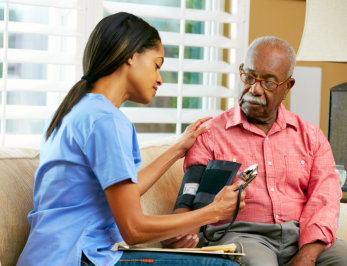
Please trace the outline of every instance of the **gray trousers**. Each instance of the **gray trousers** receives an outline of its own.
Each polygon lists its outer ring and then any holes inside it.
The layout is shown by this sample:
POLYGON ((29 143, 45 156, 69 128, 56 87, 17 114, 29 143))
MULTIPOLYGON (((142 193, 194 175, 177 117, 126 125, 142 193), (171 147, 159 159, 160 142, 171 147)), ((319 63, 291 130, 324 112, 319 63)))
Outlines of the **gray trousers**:
MULTIPOLYGON (((243 251, 246 255, 242 257, 241 261, 242 265, 251 266, 266 266, 289 265, 294 258, 298 250, 299 226, 298 222, 291 221, 286 223, 278 224, 253 223, 247 222, 236 222, 225 236, 224 238, 217 242, 212 242, 208 243, 202 235, 199 246, 214 245, 220 245, 232 243, 240 243, 243 248, 243 251)), ((347 244, 341 240, 337 240, 332 246, 321 253, 317 259, 316 265, 323 266, 329 265, 336 266, 347 266, 347 244)), ((219 226, 209 226, 207 231, 209 235, 216 237, 223 233, 228 224, 219 226)))

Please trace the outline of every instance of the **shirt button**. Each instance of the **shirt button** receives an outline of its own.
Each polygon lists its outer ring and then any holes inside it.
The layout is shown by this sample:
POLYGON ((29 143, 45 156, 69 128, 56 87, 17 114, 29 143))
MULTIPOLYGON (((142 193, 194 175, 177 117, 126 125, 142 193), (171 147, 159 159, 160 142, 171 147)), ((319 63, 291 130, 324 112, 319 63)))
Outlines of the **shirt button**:
POLYGON ((301 160, 301 164, 304 165, 305 163, 305 161, 303 160, 301 160))
POLYGON ((274 191, 274 188, 272 187, 269 189, 272 191, 274 191))
POLYGON ((236 159, 234 157, 233 162, 236 162, 236 159))
POLYGON ((268 165, 270 165, 271 167, 272 164, 271 160, 270 162, 269 160, 268 165))
POLYGON ((275 217, 277 220, 279 216, 276 214, 275 217))
POLYGON ((268 141, 270 139, 267 137, 264 139, 268 141))

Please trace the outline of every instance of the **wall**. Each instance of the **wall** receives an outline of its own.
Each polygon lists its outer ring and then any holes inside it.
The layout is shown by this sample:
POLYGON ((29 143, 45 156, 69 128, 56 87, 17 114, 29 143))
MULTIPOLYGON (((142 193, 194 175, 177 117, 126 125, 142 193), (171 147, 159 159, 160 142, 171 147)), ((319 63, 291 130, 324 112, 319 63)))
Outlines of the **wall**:
MULTIPOLYGON (((251 0, 250 13, 249 42, 252 42, 255 38, 266 35, 273 35, 285 39, 293 46, 296 51, 298 50, 304 26, 305 17, 306 1, 304 0, 251 0)), ((329 91, 331 87, 347 81, 347 63, 313 62, 303 62, 297 62, 297 66, 313 66, 322 68, 322 81, 321 98, 320 121, 320 127, 326 135, 327 134, 328 122, 329 100, 329 91)), ((287 97, 287 99, 284 103, 287 108, 290 106, 290 97, 287 97)))

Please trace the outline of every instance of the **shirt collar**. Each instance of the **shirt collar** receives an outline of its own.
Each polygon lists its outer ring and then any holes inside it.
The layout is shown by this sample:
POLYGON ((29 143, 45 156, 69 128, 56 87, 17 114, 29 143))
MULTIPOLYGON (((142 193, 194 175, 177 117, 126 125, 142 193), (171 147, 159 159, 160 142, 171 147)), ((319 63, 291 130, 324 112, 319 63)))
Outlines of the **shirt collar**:
MULTIPOLYGON (((245 115, 242 111, 240 107, 238 102, 236 102, 234 106, 234 111, 233 113, 231 109, 227 111, 227 116, 226 129, 236 126, 240 124, 247 125, 245 124, 250 124, 247 119, 245 115)), ((297 122, 294 116, 288 111, 286 109, 283 105, 281 103, 278 109, 278 116, 276 121, 275 124, 278 124, 279 127, 283 129, 287 126, 291 126, 297 130, 298 126, 297 122)))
POLYGON ((226 128, 227 129, 234 126, 245 123, 249 123, 248 122, 245 116, 240 107, 238 102, 236 102, 233 109, 234 109, 234 111, 233 113, 231 108, 227 111, 227 115, 226 128))
POLYGON ((296 119, 295 118, 295 117, 290 111, 286 110, 286 109, 283 104, 280 104, 279 108, 278 109, 278 115, 277 119, 275 123, 278 123, 281 128, 283 129, 287 126, 292 126, 296 131, 298 128, 298 124, 296 119))

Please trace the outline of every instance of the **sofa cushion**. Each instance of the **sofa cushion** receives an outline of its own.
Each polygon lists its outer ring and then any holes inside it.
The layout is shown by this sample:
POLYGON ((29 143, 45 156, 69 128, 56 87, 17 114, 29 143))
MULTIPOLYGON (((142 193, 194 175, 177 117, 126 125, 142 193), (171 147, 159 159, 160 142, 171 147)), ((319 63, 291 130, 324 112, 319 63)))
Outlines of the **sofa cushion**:
POLYGON ((39 162, 39 153, 37 150, 8 148, 0 148, 0 200, 1 204, 0 213, 0 257, 2 266, 6 266, 15 265, 20 254, 25 244, 29 231, 29 224, 27 220, 27 213, 33 209, 32 196, 34 179, 34 175, 39 162))
MULTIPOLYGON (((182 179, 183 175, 183 158, 174 163, 158 181, 141 197, 141 205, 144 213, 148 215, 154 215, 171 214, 178 194, 182 179)), ((172 141, 176 139, 170 138, 160 141, 146 144, 141 146, 140 150, 141 154, 142 161, 141 168, 149 164, 162 153, 167 150, 170 146, 172 141)))

